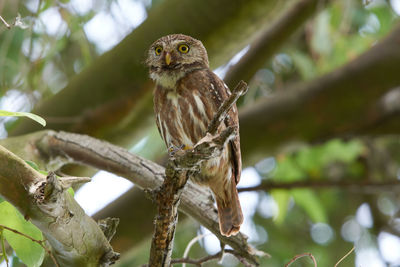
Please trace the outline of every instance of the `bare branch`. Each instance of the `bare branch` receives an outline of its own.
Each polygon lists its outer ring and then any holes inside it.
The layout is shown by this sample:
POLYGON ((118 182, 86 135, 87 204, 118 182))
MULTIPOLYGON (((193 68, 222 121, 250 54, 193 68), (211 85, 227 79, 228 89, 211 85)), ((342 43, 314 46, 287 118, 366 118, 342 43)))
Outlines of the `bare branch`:
POLYGON ((0 21, 9 29, 11 29, 11 25, 7 23, 1 15, 0 16, 0 21))
POLYGON ((400 132, 400 125, 398 113, 388 116, 387 112, 378 105, 377 100, 393 88, 400 85, 400 77, 396 71, 400 66, 400 26, 398 25, 387 37, 379 42, 366 52, 343 66, 312 81, 291 86, 271 97, 260 99, 252 105, 242 108, 240 113, 241 135, 246 137, 241 140, 243 158, 248 160, 258 153, 266 153, 266 149, 272 150, 287 142, 294 141, 320 141, 336 136, 350 136, 354 134, 372 133, 391 134, 400 132))
POLYGON ((346 258, 355 250, 355 249, 354 245, 351 250, 342 257, 334 266, 335 267, 336 267, 346 258))
POLYGON ((29 27, 22 21, 21 16, 19 13, 16 18, 15 16, 14 22, 12 24, 8 24, 2 16, 0 14, 0 21, 9 29, 11 29, 13 27, 18 27, 22 29, 25 29, 29 27))
POLYGON ((278 19, 267 28, 250 46, 250 48, 246 54, 240 59, 238 63, 231 67, 228 71, 224 79, 228 86, 232 86, 237 83, 241 79, 249 81, 252 77, 265 63, 287 40, 290 36, 304 24, 304 22, 316 12, 318 8, 323 6, 328 1, 314 0, 299 0, 287 11, 278 19))
POLYGON ((93 220, 88 216, 84 212, 69 193, 65 189, 54 173, 50 173, 47 177, 35 170, 23 160, 0 145, 0 195, 8 201, 22 213, 27 220, 29 220, 40 229, 52 248, 52 252, 57 262, 61 266, 72 266, 76 265, 85 266, 91 265, 104 266, 113 263, 120 255, 114 252, 104 234, 93 220), (88 238, 81 238, 85 236, 88 238))
POLYGON ((225 250, 219 252, 215 254, 206 256, 198 259, 193 259, 186 257, 187 258, 182 258, 172 259, 171 262, 172 265, 176 264, 183 263, 193 264, 198 266, 202 266, 202 264, 206 263, 213 260, 217 260, 221 259, 224 254, 227 253, 231 254, 238 258, 239 260, 243 262, 243 258, 233 250, 229 249, 225 249, 225 250))
POLYGON ((354 192, 377 193, 376 189, 378 188, 392 190, 394 186, 400 186, 400 181, 395 179, 384 181, 377 181, 363 180, 359 181, 350 179, 343 178, 343 179, 338 181, 322 180, 318 181, 310 180, 306 180, 290 182, 282 182, 264 181, 259 185, 251 187, 243 188, 239 188, 237 192, 262 191, 267 191, 275 189, 287 189, 302 188, 325 189, 330 189, 335 188, 346 189, 354 191, 354 192))
POLYGON ((293 263, 300 258, 307 256, 311 258, 314 264, 314 267, 317 267, 317 263, 315 258, 314 257, 311 253, 302 253, 304 254, 300 254, 293 257, 285 266, 286 267, 288 267, 293 263))
POLYGON ((245 95, 248 89, 248 88, 247 84, 242 80, 241 80, 232 91, 231 94, 227 100, 226 100, 218 111, 214 116, 208 127, 208 131, 211 135, 215 134, 221 121, 222 121, 226 118, 227 114, 231 108, 236 102, 240 96, 245 95))
MULTIPOLYGON (((12 148, 16 151, 24 158, 35 162, 48 169, 58 168, 65 164, 76 163, 81 165, 85 165, 111 172, 126 178, 134 183, 139 189, 152 191, 160 187, 165 177, 165 169, 161 166, 153 162, 132 154, 128 150, 94 138, 84 135, 62 132, 46 131, 42 131, 31 134, 6 139, 0 141, 2 145, 12 148)), ((230 246, 242 256, 252 262, 262 253, 250 246, 247 242, 247 237, 240 233, 235 236, 229 238, 221 235, 219 229, 217 211, 212 202, 210 192, 188 180, 188 182, 182 194, 179 210, 192 217, 202 225, 210 230, 221 242, 230 246)))

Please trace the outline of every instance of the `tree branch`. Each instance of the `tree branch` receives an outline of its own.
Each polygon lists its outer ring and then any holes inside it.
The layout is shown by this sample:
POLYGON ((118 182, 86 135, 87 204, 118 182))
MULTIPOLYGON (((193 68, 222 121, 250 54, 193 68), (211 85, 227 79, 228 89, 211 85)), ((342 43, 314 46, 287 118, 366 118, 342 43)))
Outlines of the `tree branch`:
POLYGON ((355 180, 343 178, 342 180, 336 181, 324 180, 316 181, 310 180, 306 180, 290 182, 283 182, 264 181, 259 185, 251 187, 243 188, 239 188, 237 192, 262 191, 268 191, 276 189, 286 189, 288 190, 298 188, 328 189, 337 188, 350 190, 354 192, 371 193, 377 193, 377 188, 382 189, 394 190, 393 186, 394 187, 400 186, 400 181, 392 179, 393 180, 379 181, 359 180, 355 180))
POLYGON ((162 266, 163 267, 169 267, 171 263, 171 258, 175 231, 178 218, 178 208, 182 192, 190 176, 199 171, 201 162, 208 159, 219 156, 224 148, 225 144, 232 136, 235 128, 227 128, 221 134, 209 141, 202 142, 189 151, 185 151, 180 155, 170 158, 165 172, 166 176, 160 189, 157 189, 155 198, 158 206, 158 213, 155 219, 155 229, 152 241, 149 264, 150 267, 162 266))
POLYGON ((239 82, 240 79, 250 81, 253 76, 265 63, 287 40, 295 31, 302 27, 305 21, 316 12, 319 7, 323 7, 327 1, 315 0, 299 0, 291 7, 279 18, 274 21, 250 46, 250 48, 246 54, 233 66, 229 69, 224 79, 227 85, 231 87, 239 82))
MULTIPOLYGON (((153 162, 132 154, 127 150, 103 141, 84 135, 62 132, 46 131, 42 131, 31 134, 7 139, 0 141, 1 144, 8 145, 18 151, 24 158, 35 162, 39 162, 48 169, 54 169, 66 164, 75 163, 81 164, 108 171, 124 177, 131 181, 141 189, 152 191, 160 187, 165 177, 165 169, 159 165, 153 162)), ((242 256, 252 262, 256 262, 257 255, 265 255, 265 254, 251 247, 247 242, 247 237, 240 233, 237 235, 229 238, 221 235, 219 231, 218 216, 217 211, 213 204, 211 195, 209 191, 188 181, 182 194, 179 210, 192 217, 202 225, 210 230, 221 242, 230 246, 242 256)))
MULTIPOLYGON (((80 73, 71 79, 67 86, 57 94, 37 105, 32 112, 45 118, 50 117, 54 120, 48 122, 48 129, 61 130, 89 134, 112 142, 121 146, 128 147, 132 146, 132 140, 139 140, 153 123, 153 113, 151 91, 153 84, 149 81, 148 72, 143 63, 143 56, 152 42, 165 35, 175 32, 187 34, 201 40, 207 49, 210 60, 212 66, 216 67, 223 64, 236 53, 251 39, 261 26, 273 19, 277 14, 276 10, 281 10, 286 2, 275 0, 239 0, 232 4, 231 0, 210 0, 181 2, 181 0, 163 1, 149 12, 147 19, 114 48, 98 58, 80 73), (189 21, 198 21, 195 23, 186 23, 189 21)), ((41 130, 37 125, 26 120, 22 120, 11 130, 10 135, 19 135, 41 130)))
POLYGON ((302 253, 304 254, 300 254, 293 257, 285 266, 285 267, 289 267, 289 266, 300 258, 308 256, 309 257, 310 257, 313 262, 314 266, 315 267, 317 267, 317 263, 315 257, 310 253, 302 253))
POLYGON ((377 100, 393 87, 400 85, 400 76, 396 70, 400 68, 400 25, 398 25, 387 37, 362 55, 340 68, 308 83, 297 84, 285 89, 271 97, 261 99, 254 104, 243 108, 240 113, 241 135, 246 137, 241 139, 242 149, 242 155, 248 160, 259 153, 265 154, 266 149, 273 149, 290 141, 314 141, 323 140, 335 136, 341 136, 362 133, 400 133, 400 127, 399 116, 393 116, 387 117, 387 112, 379 107, 377 100), (387 118, 383 125, 376 124, 377 120, 381 120, 387 118), (372 129, 367 126, 375 125, 372 129))
POLYGON ((233 90, 232 89, 231 94, 227 100, 223 104, 213 118, 208 127, 208 131, 211 135, 215 134, 220 124, 226 117, 228 113, 231 108, 236 102, 240 96, 245 95, 248 89, 248 88, 247 84, 242 80, 240 80, 233 90))
POLYGON ((22 213, 27 220, 30 219, 43 233, 52 248, 52 253, 60 266, 108 266, 114 262, 119 258, 119 254, 114 252, 105 236, 96 223, 89 217, 85 214, 81 208, 64 188, 62 182, 51 173, 47 177, 32 168, 20 158, 0 145, 0 195, 8 201, 22 213))
POLYGON ((181 263, 185 263, 192 264, 198 266, 202 266, 202 264, 206 263, 213 260, 217 260, 221 259, 224 254, 227 253, 231 254, 235 256, 240 260, 244 260, 233 250, 229 249, 225 249, 225 250, 219 252, 215 254, 206 256, 198 259, 184 258, 182 258, 172 259, 171 262, 172 265, 181 263))
POLYGON ((6 22, 4 18, 0 15, 0 21, 7 27, 5 28, 11 29, 11 25, 6 22))

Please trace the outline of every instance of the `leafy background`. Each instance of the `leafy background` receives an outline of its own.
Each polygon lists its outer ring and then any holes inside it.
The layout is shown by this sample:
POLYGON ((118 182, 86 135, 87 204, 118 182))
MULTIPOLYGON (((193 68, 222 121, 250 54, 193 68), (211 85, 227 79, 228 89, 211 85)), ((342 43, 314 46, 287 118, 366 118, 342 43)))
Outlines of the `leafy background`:
MULTIPOLYGON (((340 266, 400 266, 399 194, 397 189, 384 187, 375 188, 330 186, 325 188, 306 187, 240 193, 246 220, 243 230, 257 248, 268 252, 272 257, 261 261, 266 266, 282 266, 298 253, 311 252, 321 266, 332 266, 355 245, 355 251, 340 266)), ((0 24, 0 109, 12 112, 29 112, 45 100, 60 93, 76 76, 96 62, 99 57, 116 46, 124 37, 146 20, 148 14, 166 0, 27 0, 9 1, 0 2, 0 15, 10 23, 20 14, 22 24, 9 30, 0 24)), ((272 58, 251 78, 249 93, 241 100, 240 107, 249 106, 259 99, 287 89, 288 84, 312 80, 345 64, 369 49, 391 31, 397 22, 400 11, 400 1, 371 1, 339 0, 322 7, 318 15, 308 20, 272 58)), ((399 136, 360 136, 342 139, 331 139, 312 144, 299 142, 286 144, 275 151, 267 151, 262 155, 257 155, 255 163, 246 165, 240 187, 255 186, 264 182, 310 182, 327 181, 336 182, 345 181, 366 182, 399 179, 400 147, 399 136)), ((77 192, 77 197, 88 211, 93 214, 129 188, 130 183, 102 171, 94 181, 77 192), (110 184, 118 184, 121 188, 111 189, 110 184)), ((2 234, 16 254, 6 244, 13 266, 23 266, 20 260, 29 266, 39 266, 44 256, 44 251, 32 242, 3 229, 2 234)), ((152 160, 162 161, 165 150, 153 123, 138 139, 129 140, 129 147, 133 152, 152 160)), ((118 266, 137 266, 147 261, 150 232, 146 232, 148 237, 136 242, 121 237, 112 245, 124 255, 118 266)), ((0 205, 0 223, 40 239, 42 235, 4 200, 0 205)), ((174 256, 181 257, 189 241, 199 234, 208 232, 189 218, 181 216, 175 243, 174 256)), ((209 235, 193 246, 189 256, 198 257, 219 251, 219 243, 209 235)), ((7 138, 23 119, 0 117, 0 137, 7 138)), ((220 76, 243 55, 243 50, 233 58, 213 67, 220 76)), ((221 262, 225 266, 234 266, 240 263, 228 256, 221 262)), ((311 260, 305 258, 296 262, 296 266, 312 266, 311 260)), ((57 118, 45 117, 48 122, 57 123, 57 118)), ((77 118, 62 118, 70 123, 77 118)), ((149 102, 144 96, 143 103, 149 102)), ((216 266, 215 262, 206 266, 216 266)), ((92 133, 101 137, 106 135, 92 133)))

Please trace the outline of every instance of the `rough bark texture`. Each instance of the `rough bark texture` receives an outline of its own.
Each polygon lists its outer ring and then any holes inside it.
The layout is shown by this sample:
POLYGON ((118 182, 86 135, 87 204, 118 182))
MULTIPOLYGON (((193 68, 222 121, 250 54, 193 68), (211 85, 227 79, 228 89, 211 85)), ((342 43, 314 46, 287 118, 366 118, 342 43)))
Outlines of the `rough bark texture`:
MULTIPOLYGON (((25 146, 17 146, 22 155, 33 161, 37 158, 45 159, 47 162, 47 166, 59 166, 72 162, 86 165, 112 172, 128 179, 140 188, 150 190, 154 190, 160 187, 165 177, 165 169, 157 164, 153 162, 132 154, 127 150, 93 138, 88 136, 63 132, 43 131, 33 134, 11 138, 12 144, 25 144, 25 146)), ((219 231, 218 216, 217 211, 213 204, 212 198, 210 192, 204 188, 196 185, 189 181, 186 185, 181 197, 181 203, 179 210, 192 217, 197 221, 216 235, 222 243, 229 245, 243 257, 248 259, 254 261, 259 252, 250 246, 247 242, 247 237, 240 233, 233 237, 228 238, 221 235, 219 231)), ((7 145, 8 139, 1 141, 2 145, 7 145)))
POLYGON ((71 195, 67 192, 62 180, 57 179, 55 175, 51 174, 47 177, 33 169, 20 158, 0 145, 0 195, 8 201, 22 213, 26 219, 30 219, 42 232, 52 248, 52 253, 60 266, 108 266, 114 262, 119 258, 119 254, 114 252, 105 236, 95 221, 86 215, 82 209, 75 201, 71 195))

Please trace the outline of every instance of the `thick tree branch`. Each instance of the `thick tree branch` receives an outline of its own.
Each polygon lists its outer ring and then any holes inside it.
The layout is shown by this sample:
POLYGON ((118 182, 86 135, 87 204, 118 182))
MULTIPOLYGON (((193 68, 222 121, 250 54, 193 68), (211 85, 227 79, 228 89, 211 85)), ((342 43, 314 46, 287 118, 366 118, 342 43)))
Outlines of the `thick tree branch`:
POLYGON ((228 71, 224 79, 227 85, 231 87, 239 82, 240 79, 250 81, 253 76, 265 63, 287 40, 296 30, 303 26, 304 22, 316 12, 318 8, 323 7, 329 1, 323 0, 299 0, 283 14, 280 18, 276 20, 252 43, 250 45, 248 52, 240 59, 238 63, 231 67, 228 71))
MULTIPOLYGON (((50 168, 59 167, 64 164, 73 163, 77 163, 108 171, 124 177, 136 184, 139 188, 152 191, 160 187, 165 177, 165 169, 159 165, 153 162, 132 154, 127 150, 103 141, 84 135, 63 132, 45 131, 32 134, 7 139, 0 142, 4 145, 8 144, 18 150, 27 159, 41 162, 50 168)), ((188 181, 182 194, 179 210, 192 217, 218 237, 221 242, 230 246, 242 256, 252 262, 255 262, 257 255, 262 255, 262 253, 251 247, 247 242, 247 237, 240 233, 237 235, 229 238, 221 235, 219 231, 218 216, 217 211, 213 204, 210 192, 188 181)))
POLYGON ((113 252, 112 248, 97 224, 89 217, 84 212, 69 193, 64 188, 62 182, 52 174, 47 177, 33 169, 20 158, 0 145, 0 195, 18 209, 21 213, 41 230, 52 248, 52 253, 60 266, 108 266, 115 262, 119 257, 118 253, 113 252))
POLYGON ((393 191, 396 186, 400 191, 400 180, 395 180, 395 179, 384 181, 379 181, 359 180, 349 179, 343 178, 345 179, 338 181, 322 180, 318 181, 308 180, 281 183, 283 182, 264 181, 260 185, 252 187, 242 188, 237 189, 239 192, 260 191, 268 191, 276 189, 289 189, 302 188, 325 189, 330 189, 337 188, 341 189, 350 190, 353 192, 370 193, 379 193, 378 189, 385 190, 389 190, 393 191))
POLYGON ((378 105, 377 100, 393 87, 400 85, 400 76, 397 71, 400 67, 400 25, 398 25, 389 36, 360 56, 346 65, 311 82, 293 86, 282 91, 272 97, 261 99, 253 105, 242 109, 240 116, 242 141, 242 153, 246 159, 250 159, 250 153, 253 157, 258 153, 265 153, 265 149, 272 149, 291 140, 314 141, 325 139, 330 137, 361 133, 400 133, 400 127, 399 115, 387 117, 388 113, 378 105), (381 125, 376 123, 384 118, 388 119, 381 125))
MULTIPOLYGON (((173 33, 183 33, 194 37, 202 41, 207 49, 210 59, 211 65, 215 67, 222 65, 253 38, 258 29, 276 16, 277 10, 281 10, 286 5, 285 1, 272 0, 236 0, 234 4, 229 0, 214 0, 192 1, 170 0, 161 2, 149 12, 147 19, 113 49, 99 57, 93 64, 71 79, 68 85, 56 95, 40 103, 32 112, 45 118, 49 118, 48 127, 55 130, 62 130, 89 134, 125 147, 131 146, 134 141, 142 137, 153 123, 153 113, 151 95, 153 85, 148 78, 148 72, 143 62, 145 53, 152 42, 162 36, 173 33)), ((41 130, 38 126, 24 119, 10 134, 19 135, 41 130)))

